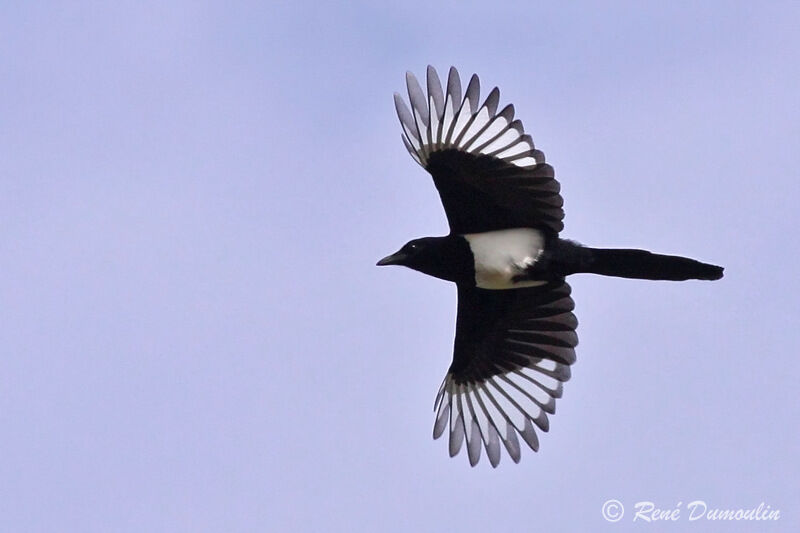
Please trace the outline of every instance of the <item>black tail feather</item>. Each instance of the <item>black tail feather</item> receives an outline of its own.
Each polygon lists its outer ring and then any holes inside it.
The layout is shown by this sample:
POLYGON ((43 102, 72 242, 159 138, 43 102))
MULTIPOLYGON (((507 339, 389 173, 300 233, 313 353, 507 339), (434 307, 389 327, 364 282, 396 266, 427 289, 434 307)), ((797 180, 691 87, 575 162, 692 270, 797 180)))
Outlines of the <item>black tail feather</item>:
POLYGON ((600 249, 583 247, 578 250, 573 250, 572 257, 579 260, 572 263, 571 273, 593 273, 609 276, 638 279, 682 281, 691 279, 706 280, 717 280, 723 277, 723 267, 704 263, 685 257, 656 254, 644 250, 632 249, 600 249))

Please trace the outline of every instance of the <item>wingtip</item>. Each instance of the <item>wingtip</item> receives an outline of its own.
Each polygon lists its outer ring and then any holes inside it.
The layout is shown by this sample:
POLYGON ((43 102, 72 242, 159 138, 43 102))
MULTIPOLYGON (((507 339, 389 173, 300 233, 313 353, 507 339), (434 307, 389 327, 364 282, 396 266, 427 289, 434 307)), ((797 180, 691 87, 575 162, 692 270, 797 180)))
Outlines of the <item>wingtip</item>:
POLYGON ((405 76, 406 80, 407 88, 409 88, 413 86, 419 86, 419 82, 417 78, 411 70, 407 71, 405 76))
POLYGON ((500 91, 498 87, 494 87, 490 92, 487 97, 483 105, 488 109, 489 115, 493 117, 496 113, 497 108, 499 104, 500 91))

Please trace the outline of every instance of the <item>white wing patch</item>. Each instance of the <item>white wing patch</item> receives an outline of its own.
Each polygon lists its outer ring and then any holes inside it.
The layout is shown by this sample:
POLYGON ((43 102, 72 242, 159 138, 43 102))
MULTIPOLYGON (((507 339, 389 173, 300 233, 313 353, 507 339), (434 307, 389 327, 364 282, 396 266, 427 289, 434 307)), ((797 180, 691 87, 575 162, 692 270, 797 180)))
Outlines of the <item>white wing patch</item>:
POLYGON ((427 98, 414 74, 408 72, 406 76, 407 88, 411 110, 399 93, 394 94, 395 105, 403 130, 402 136, 404 144, 411 155, 421 166, 426 167, 430 153, 448 149, 456 149, 476 155, 489 155, 503 160, 519 167, 528 168, 536 166, 537 159, 531 137, 525 134, 521 121, 514 119, 514 107, 510 103, 498 113, 499 91, 496 87, 491 91, 483 104, 479 106, 480 84, 477 74, 472 76, 462 100, 460 78, 456 69, 451 67, 448 77, 446 94, 442 89, 438 75, 433 67, 427 66, 427 98))
POLYGON ((438 392, 434 408, 436 416, 433 435, 436 440, 449 428, 449 451, 451 458, 459 452, 466 438, 469 463, 474 466, 480 460, 481 448, 485 450, 492 466, 499 465, 502 444, 514 462, 519 462, 521 457, 518 434, 532 450, 538 451, 539 443, 534 426, 545 433, 549 430, 549 420, 547 414, 555 413, 555 399, 561 397, 563 388, 562 383, 570 378, 570 367, 564 364, 543 359, 530 367, 520 368, 507 373, 494 376, 480 383, 457 384, 448 373, 438 392))
POLYGON ((497 290, 544 285, 546 281, 528 281, 514 282, 513 278, 520 274, 533 265, 544 250, 545 240, 542 232, 531 228, 516 228, 511 229, 464 235, 471 249, 475 264, 475 278, 476 286, 480 288, 497 290))

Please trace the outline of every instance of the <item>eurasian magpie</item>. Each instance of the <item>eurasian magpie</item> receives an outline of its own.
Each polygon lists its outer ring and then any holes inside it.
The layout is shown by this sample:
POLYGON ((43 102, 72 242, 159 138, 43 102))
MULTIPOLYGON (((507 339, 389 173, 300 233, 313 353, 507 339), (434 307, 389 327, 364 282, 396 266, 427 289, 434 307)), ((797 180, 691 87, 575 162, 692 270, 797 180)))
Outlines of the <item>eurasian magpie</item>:
POLYGON ((566 276, 580 272, 647 280, 715 280, 723 277, 723 268, 683 257, 655 254, 642 249, 593 249, 558 236, 563 227, 563 200, 553 170, 514 115, 514 105, 507 105, 498 112, 499 90, 495 87, 480 105, 478 76, 472 76, 463 95, 458 71, 451 67, 444 92, 434 67, 427 67, 427 97, 412 73, 406 75, 410 109, 398 93, 393 96, 402 128, 402 139, 411 157, 432 175, 451 229, 447 236, 413 239, 395 253, 380 260, 376 265, 402 265, 457 285, 458 303, 453 360, 435 399, 434 439, 449 431, 449 453, 456 456, 466 438, 469 463, 476 465, 484 447, 493 468, 499 464, 502 444, 515 463, 521 458, 518 434, 534 452, 540 447, 535 427, 544 432, 549 430, 548 414, 553 414, 575 358, 577 320, 566 276))

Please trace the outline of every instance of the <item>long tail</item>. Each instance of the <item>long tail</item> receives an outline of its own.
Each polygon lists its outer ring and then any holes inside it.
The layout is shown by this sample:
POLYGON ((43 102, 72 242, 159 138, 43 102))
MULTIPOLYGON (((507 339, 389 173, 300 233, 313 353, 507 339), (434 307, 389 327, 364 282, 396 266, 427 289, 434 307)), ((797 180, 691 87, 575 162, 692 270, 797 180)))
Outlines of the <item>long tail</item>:
POLYGON ((691 279, 706 280, 716 280, 723 277, 723 267, 704 263, 685 257, 656 254, 648 251, 635 249, 602 249, 585 247, 571 243, 573 247, 561 247, 562 252, 566 252, 566 261, 568 273, 592 273, 609 276, 638 279, 682 281, 691 279))

